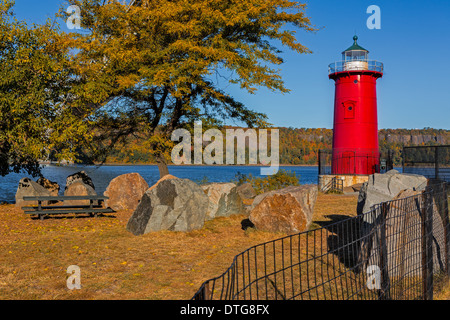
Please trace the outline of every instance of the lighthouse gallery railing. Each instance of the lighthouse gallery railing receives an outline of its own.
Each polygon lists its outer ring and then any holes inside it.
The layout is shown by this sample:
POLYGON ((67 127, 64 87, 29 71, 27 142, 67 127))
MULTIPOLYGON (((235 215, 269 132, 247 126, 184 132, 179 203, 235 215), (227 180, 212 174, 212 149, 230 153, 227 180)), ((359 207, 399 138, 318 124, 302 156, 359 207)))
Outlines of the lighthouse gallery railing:
POLYGON ((329 64, 329 75, 337 72, 352 71, 374 71, 378 72, 383 73, 384 69, 383 63, 375 60, 355 60, 351 61, 340 61, 329 64))

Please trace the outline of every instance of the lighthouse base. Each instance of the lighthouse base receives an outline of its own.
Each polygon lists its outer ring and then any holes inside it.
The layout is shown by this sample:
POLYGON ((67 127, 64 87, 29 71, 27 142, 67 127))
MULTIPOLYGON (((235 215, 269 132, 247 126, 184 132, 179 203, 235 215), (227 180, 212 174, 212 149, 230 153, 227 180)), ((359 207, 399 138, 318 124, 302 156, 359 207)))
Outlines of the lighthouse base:
POLYGON ((336 185, 334 181, 339 180, 339 186, 342 186, 342 188, 346 188, 369 181, 368 180, 370 175, 319 175, 318 184, 319 190, 323 192, 327 192, 331 190, 336 185))

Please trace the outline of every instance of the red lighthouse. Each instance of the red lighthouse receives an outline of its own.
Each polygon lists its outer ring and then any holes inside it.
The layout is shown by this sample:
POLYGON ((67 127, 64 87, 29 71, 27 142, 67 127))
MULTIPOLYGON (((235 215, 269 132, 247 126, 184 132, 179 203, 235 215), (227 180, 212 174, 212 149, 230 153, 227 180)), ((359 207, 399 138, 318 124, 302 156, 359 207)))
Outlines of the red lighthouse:
POLYGON ((358 36, 353 36, 354 44, 342 53, 342 61, 329 64, 329 78, 335 80, 335 92, 334 115, 332 160, 331 174, 369 175, 379 171, 379 154, 377 108, 376 81, 383 76, 383 64, 379 62, 368 59, 368 51, 357 44, 358 36))

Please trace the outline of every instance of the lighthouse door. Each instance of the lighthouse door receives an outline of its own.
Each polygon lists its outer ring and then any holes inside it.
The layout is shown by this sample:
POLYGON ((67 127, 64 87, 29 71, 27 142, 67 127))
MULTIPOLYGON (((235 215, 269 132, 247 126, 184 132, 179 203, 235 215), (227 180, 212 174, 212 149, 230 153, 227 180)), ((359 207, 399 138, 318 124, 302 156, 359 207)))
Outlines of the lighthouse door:
POLYGON ((342 153, 342 162, 341 160, 342 166, 342 172, 344 172, 346 174, 355 174, 356 170, 355 169, 355 152, 351 151, 346 151, 342 153))

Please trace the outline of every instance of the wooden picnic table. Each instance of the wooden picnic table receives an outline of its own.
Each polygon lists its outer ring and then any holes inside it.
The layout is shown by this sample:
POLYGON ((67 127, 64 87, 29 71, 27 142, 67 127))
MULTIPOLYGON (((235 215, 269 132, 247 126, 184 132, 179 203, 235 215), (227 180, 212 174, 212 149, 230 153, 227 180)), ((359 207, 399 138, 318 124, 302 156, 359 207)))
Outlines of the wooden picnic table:
POLYGON ((37 201, 38 205, 21 207, 26 214, 37 214, 42 221, 46 215, 57 214, 70 214, 68 213, 81 214, 87 213, 96 216, 100 213, 111 213, 116 212, 110 208, 104 208, 100 203, 110 198, 97 195, 93 196, 85 195, 87 196, 27 196, 23 197, 23 201, 37 201), (74 205, 70 204, 66 205, 42 205, 43 202, 54 201, 63 202, 69 200, 88 200, 90 201, 89 205, 74 205))

